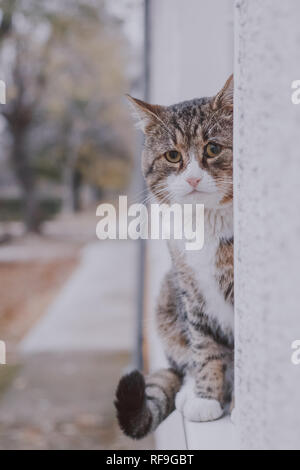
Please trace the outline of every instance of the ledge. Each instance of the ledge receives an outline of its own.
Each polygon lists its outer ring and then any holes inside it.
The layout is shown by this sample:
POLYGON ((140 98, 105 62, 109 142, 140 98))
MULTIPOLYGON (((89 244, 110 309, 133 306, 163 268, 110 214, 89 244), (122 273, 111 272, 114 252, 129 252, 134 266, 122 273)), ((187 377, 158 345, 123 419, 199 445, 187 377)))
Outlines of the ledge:
POLYGON ((228 416, 212 422, 199 423, 189 422, 184 420, 181 414, 176 411, 162 423, 155 433, 156 449, 159 450, 239 450, 236 428, 228 416))
POLYGON ((238 450, 238 442, 236 429, 235 425, 231 421, 228 415, 214 422, 196 423, 184 421, 185 432, 187 445, 187 449, 192 450, 238 450))

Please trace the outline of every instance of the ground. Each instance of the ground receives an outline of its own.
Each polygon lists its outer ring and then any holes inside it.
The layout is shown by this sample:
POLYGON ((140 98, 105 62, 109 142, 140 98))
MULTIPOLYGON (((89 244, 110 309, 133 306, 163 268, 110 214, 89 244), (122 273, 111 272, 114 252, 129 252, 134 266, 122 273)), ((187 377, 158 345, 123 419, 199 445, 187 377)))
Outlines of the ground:
POLYGON ((1 338, 4 339, 9 346, 9 355, 11 355, 19 342, 27 332, 45 311, 63 284, 77 265, 78 256, 74 255, 67 258, 43 261, 34 260, 21 262, 0 262, 0 275, 1 279, 0 290, 0 296, 1 300, 0 309, 0 324, 1 338))
POLYGON ((8 365, 0 367, 0 449, 152 449, 154 445, 152 437, 138 442, 124 436, 118 427, 113 403, 115 390, 119 377, 131 365, 134 340, 136 287, 135 260, 137 253, 135 242, 97 242, 94 235, 96 222, 94 214, 83 215, 77 218, 64 217, 47 225, 43 237, 18 237, 0 247, 1 302, 0 313, 0 339, 6 341, 8 352, 8 365))
POLYGON ((4 396, 0 405, 1 418, 0 423, 0 449, 51 449, 68 449, 72 450, 81 449, 153 449, 153 442, 150 438, 139 441, 132 441, 121 433, 115 418, 115 412, 113 404, 113 393, 122 370, 127 365, 130 358, 128 354, 60 353, 62 354, 45 354, 29 356, 16 375, 9 390, 4 396))

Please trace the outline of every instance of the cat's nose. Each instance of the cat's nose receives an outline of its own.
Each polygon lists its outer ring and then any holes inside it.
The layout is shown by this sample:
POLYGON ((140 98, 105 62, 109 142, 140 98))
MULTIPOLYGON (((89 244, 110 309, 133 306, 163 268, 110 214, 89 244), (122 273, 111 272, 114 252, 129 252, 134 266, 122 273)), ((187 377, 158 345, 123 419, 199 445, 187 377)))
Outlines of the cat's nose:
POLYGON ((190 185, 191 186, 194 188, 196 188, 198 185, 201 179, 202 178, 191 177, 189 178, 186 179, 186 180, 190 185))

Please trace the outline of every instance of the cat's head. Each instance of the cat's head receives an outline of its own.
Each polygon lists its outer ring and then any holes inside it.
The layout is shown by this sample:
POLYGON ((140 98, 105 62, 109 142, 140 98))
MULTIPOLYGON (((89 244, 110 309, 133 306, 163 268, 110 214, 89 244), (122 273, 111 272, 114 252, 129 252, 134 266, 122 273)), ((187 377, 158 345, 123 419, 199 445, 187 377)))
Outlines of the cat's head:
POLYGON ((232 179, 233 167, 233 155, 232 151, 233 137, 233 79, 231 75, 223 88, 215 97, 195 99, 170 106, 151 105, 140 100, 129 97, 134 106, 138 118, 138 122, 145 134, 145 143, 143 155, 143 171, 148 187, 160 202, 173 203, 202 203, 208 208, 215 208, 224 206, 232 201, 233 193, 232 179))

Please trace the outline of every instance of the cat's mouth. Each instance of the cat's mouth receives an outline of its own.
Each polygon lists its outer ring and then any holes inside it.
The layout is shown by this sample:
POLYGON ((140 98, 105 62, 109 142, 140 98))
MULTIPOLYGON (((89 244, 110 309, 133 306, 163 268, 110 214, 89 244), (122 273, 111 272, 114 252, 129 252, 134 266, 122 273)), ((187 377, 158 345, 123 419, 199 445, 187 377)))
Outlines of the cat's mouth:
POLYGON ((193 203, 191 204, 199 203, 203 204, 207 207, 215 207, 219 204, 220 200, 220 196, 218 192, 218 191, 207 190, 203 189, 192 189, 192 190, 184 195, 182 201, 185 203, 193 203))
POLYGON ((189 192, 185 194, 188 195, 193 195, 197 194, 199 195, 204 194, 202 195, 207 194, 211 194, 207 191, 195 189, 194 189, 189 192))

